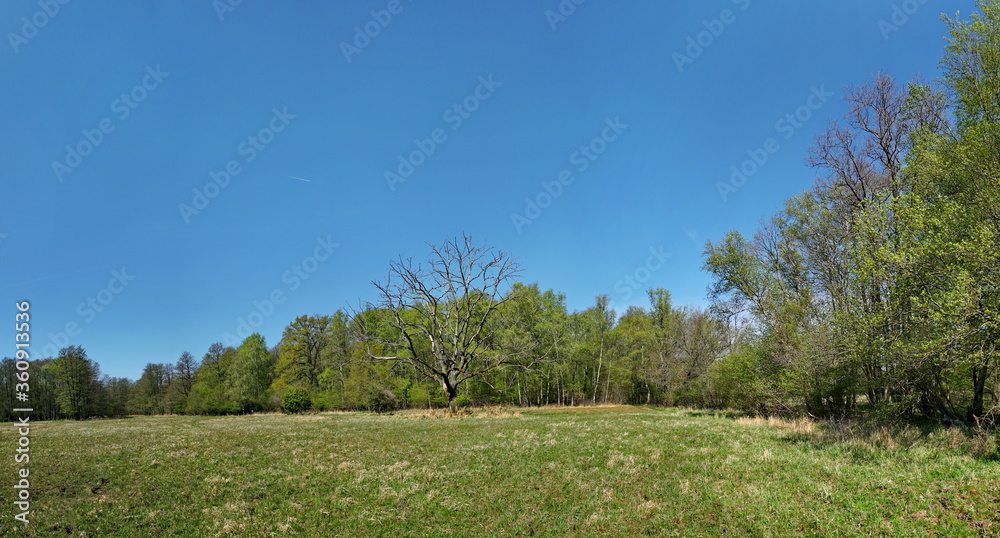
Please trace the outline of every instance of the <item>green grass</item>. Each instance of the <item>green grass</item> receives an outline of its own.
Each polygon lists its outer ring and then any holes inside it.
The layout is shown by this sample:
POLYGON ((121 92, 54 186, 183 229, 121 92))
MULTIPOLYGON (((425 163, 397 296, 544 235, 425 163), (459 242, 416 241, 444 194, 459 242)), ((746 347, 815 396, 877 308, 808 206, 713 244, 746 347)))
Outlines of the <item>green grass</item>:
MULTIPOLYGON (((443 420, 418 413, 375 416, 367 414, 273 415, 217 418, 165 417, 33 424, 31 432, 32 515, 28 526, 12 521, 11 504, 5 500, 0 534, 24 536, 257 536, 616 535, 755 536, 800 534, 927 536, 1000 534, 1000 468, 995 461, 971 455, 953 431, 911 436, 899 442, 889 435, 826 430, 809 423, 726 418, 720 414, 630 407, 518 410, 443 420)), ((3 473, 12 487, 17 466, 9 457, 3 473)), ((12 456, 15 440, 9 425, 3 442, 12 456)))

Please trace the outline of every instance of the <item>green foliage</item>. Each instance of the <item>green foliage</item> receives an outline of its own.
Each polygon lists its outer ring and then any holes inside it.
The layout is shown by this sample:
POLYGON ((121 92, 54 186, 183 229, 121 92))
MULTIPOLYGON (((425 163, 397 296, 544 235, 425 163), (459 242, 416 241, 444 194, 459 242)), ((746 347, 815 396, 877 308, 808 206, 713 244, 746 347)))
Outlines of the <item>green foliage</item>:
POLYGON ((281 401, 281 408, 286 413, 298 413, 309 410, 312 406, 312 400, 309 393, 305 388, 299 387, 292 387, 283 394, 281 401))
POLYGON ((457 408, 462 408, 467 407, 471 404, 471 400, 468 395, 464 394, 460 394, 453 400, 453 406, 457 408))
POLYGON ((55 398, 58 403, 62 414, 78 420, 92 416, 98 413, 99 392, 103 389, 98 381, 99 371, 97 365, 87 357, 85 350, 79 346, 69 346, 60 350, 58 358, 48 364, 48 368, 55 383, 55 398))
POLYGON ((227 379, 229 366, 235 358, 236 350, 231 347, 226 347, 220 343, 213 343, 203 358, 200 367, 196 370, 190 394, 185 404, 185 412, 189 414, 221 414, 233 412, 233 405, 229 398, 227 388, 227 379))
POLYGON ((408 390, 406 403, 408 408, 426 408, 430 406, 430 391, 421 386, 413 386, 408 390))
POLYGON ((915 416, 972 420, 1000 403, 987 387, 997 386, 995 344, 1000 334, 1000 216, 996 211, 1000 200, 1000 1, 978 0, 979 11, 968 20, 946 19, 950 33, 942 64, 953 107, 942 93, 916 81, 902 89, 889 75, 876 74, 870 83, 847 90, 848 112, 842 122, 832 123, 811 148, 807 161, 822 172, 813 189, 789 200, 784 210, 770 219, 748 240, 736 231, 707 246, 705 268, 714 276, 711 291, 714 310, 746 324, 741 345, 713 369, 713 392, 717 402, 757 411, 799 410, 818 415, 849 415, 860 410, 886 421, 915 416), (948 123, 950 113, 959 121, 953 129, 948 123))
POLYGON ((392 389, 392 365, 387 363, 373 363, 359 360, 352 362, 348 368, 348 374, 344 381, 343 398, 341 404, 343 409, 383 412, 401 408, 405 402, 401 400, 392 389))
POLYGON ((713 365, 710 374, 716 401, 728 407, 759 413, 771 412, 778 402, 772 398, 773 390, 772 380, 776 369, 775 365, 769 362, 760 349, 752 346, 742 346, 713 365))
POLYGON ((144 368, 141 376, 132 392, 131 407, 136 413, 149 415, 154 414, 166 414, 173 410, 169 398, 168 391, 174 380, 174 367, 169 364, 162 364, 148 363, 144 368))
MULTIPOLYGON (((338 368, 344 364, 349 354, 347 316, 339 310, 334 316, 300 316, 285 328, 282 339, 278 346, 278 358, 273 389, 280 390, 288 386, 299 385, 315 390, 321 386, 320 376, 331 368, 338 368)), ((327 375, 326 383, 329 389, 332 381, 327 375)))
POLYGON ((267 409, 269 405, 267 392, 273 379, 275 364, 271 353, 266 346, 264 337, 256 332, 246 338, 237 350, 235 356, 229 366, 229 370, 226 379, 230 404, 229 409, 236 412, 243 413, 252 412, 267 409))
POLYGON ((969 20, 945 18, 949 28, 949 37, 945 55, 942 63, 949 88, 958 104, 956 111, 962 130, 975 129, 983 125, 995 125, 1000 121, 1000 50, 997 46, 1000 42, 1000 4, 995 0, 977 0, 978 13, 973 13, 969 20))

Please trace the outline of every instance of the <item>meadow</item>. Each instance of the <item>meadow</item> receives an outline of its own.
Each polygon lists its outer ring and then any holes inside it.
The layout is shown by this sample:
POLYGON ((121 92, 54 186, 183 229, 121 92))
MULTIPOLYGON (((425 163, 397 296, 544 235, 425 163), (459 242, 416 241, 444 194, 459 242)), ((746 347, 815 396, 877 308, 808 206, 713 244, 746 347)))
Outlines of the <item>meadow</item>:
MULTIPOLYGON (((424 411, 391 414, 337 413, 227 417, 167 416, 34 424, 31 431, 32 510, 28 526, 12 520, 10 501, 4 503, 3 536, 442 536, 513 535, 716 536, 821 535, 971 536, 1000 534, 1000 469, 994 441, 970 438, 959 430, 905 428, 894 431, 771 419, 740 418, 725 413, 620 406, 614 407, 485 410, 452 419, 424 411)), ((18 464, 5 457, 5 475, 12 486, 18 464)), ((11 427, 7 427, 4 444, 13 455, 11 427)))

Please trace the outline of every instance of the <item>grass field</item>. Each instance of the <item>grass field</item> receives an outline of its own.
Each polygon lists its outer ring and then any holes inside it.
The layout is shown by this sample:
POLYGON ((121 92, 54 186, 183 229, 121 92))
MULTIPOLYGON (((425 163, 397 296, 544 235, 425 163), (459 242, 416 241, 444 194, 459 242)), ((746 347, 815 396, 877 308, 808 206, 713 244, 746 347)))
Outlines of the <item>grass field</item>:
MULTIPOLYGON (((164 417, 34 424, 31 431, 32 512, 28 526, 12 521, 11 502, 4 501, 2 533, 12 536, 150 536, 565 535, 905 535, 1000 535, 1000 462, 970 453, 969 441, 956 431, 859 434, 843 428, 834 433, 811 423, 729 418, 721 414, 627 407, 500 411, 447 420, 418 413, 378 416, 366 414, 272 415, 216 418, 164 417)), ((18 465, 5 456, 5 476, 12 487, 18 465)), ((7 426, 4 444, 13 456, 13 426, 7 426)))

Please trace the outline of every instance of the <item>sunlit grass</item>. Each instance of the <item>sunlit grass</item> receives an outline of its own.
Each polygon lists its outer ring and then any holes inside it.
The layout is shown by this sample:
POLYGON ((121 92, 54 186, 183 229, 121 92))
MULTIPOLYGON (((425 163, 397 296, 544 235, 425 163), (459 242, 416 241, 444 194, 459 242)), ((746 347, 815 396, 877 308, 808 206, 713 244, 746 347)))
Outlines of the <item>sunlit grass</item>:
MULTIPOLYGON (((843 535, 988 535, 1000 532, 1000 472, 996 463, 969 450, 968 437, 958 431, 910 432, 897 441, 840 426, 776 419, 733 419, 719 413, 622 407, 481 410, 450 417, 434 413, 281 415, 238 417, 158 417, 100 421, 43 423, 32 426, 32 512, 30 525, 15 535, 166 536, 486 535, 755 535, 820 534, 843 535)), ((16 468, 10 458, 6 466, 10 482, 16 468)), ((4 437, 12 454, 13 435, 4 437)))

